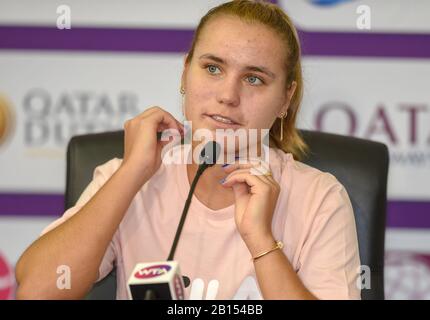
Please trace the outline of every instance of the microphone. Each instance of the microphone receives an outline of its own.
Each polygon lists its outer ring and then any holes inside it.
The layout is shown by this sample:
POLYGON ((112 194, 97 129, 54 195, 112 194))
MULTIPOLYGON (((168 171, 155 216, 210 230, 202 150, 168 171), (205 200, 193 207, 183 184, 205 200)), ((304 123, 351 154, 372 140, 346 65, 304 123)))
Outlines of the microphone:
POLYGON ((162 262, 144 263, 140 263, 136 265, 128 281, 127 290, 128 288, 129 297, 133 300, 184 300, 184 284, 180 274, 178 262, 174 261, 160 261, 162 262))
POLYGON ((185 276, 181 277, 178 261, 173 261, 178 242, 182 231, 196 185, 200 177, 206 169, 214 165, 219 157, 221 148, 217 142, 209 141, 202 150, 199 157, 199 166, 190 188, 176 233, 167 261, 148 263, 140 263, 136 265, 134 270, 129 278, 127 287, 130 299, 137 300, 176 300, 180 300, 184 299, 184 287, 188 287, 190 283, 190 279, 185 276))

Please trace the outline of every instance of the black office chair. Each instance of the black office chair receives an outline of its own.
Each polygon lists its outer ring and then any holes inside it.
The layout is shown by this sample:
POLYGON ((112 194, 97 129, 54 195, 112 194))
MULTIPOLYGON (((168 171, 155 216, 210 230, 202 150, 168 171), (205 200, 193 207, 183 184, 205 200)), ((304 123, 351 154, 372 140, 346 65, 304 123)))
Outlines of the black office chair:
MULTIPOLYGON (((354 211, 358 236, 361 264, 369 267, 371 271, 371 288, 361 290, 362 299, 384 299, 384 250, 386 211, 386 192, 389 161, 388 150, 384 144, 356 138, 319 132, 301 130, 301 134, 310 148, 310 154, 302 162, 319 169, 333 174, 345 187, 349 195, 354 211)), ((67 155, 67 176, 65 202, 66 209, 74 205, 82 192, 92 178, 94 168, 99 165, 115 157, 122 158, 124 134, 122 131, 97 134, 92 134, 73 137, 69 143, 67 155)), ((95 285, 86 299, 116 299, 116 276, 114 270, 104 279, 95 285)))

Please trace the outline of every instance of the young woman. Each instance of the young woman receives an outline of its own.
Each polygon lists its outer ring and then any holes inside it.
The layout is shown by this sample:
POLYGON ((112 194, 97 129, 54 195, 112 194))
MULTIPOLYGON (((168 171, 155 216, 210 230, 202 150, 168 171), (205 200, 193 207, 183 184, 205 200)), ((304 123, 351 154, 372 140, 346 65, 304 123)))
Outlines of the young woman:
MULTIPOLYGON (((215 133, 217 129, 270 129, 269 173, 260 174, 252 173, 258 162, 240 159, 227 166, 216 164, 205 171, 198 183, 174 258, 179 261, 182 274, 191 279, 191 285, 186 288, 186 299, 360 299, 360 290, 356 284, 360 264, 354 215, 347 192, 335 177, 299 162, 307 148, 295 128, 303 87, 298 36, 290 18, 278 7, 270 3, 241 0, 226 3, 212 9, 200 20, 190 51, 185 56, 181 87, 184 117, 192 123, 192 133, 203 128, 215 133)), ((117 267, 117 299, 127 299, 126 282, 137 262, 165 261, 170 250, 187 194, 198 167, 197 163, 164 164, 160 153, 166 142, 156 140, 156 133, 166 129, 177 129, 183 134, 184 126, 161 107, 152 107, 125 124, 125 151, 123 159, 114 159, 96 169, 93 180, 83 193, 76 205, 65 212, 63 216, 45 229, 42 236, 25 251, 17 265, 18 298, 83 298, 95 282, 106 276, 113 267, 117 267), (59 290, 56 285, 58 265, 69 265, 72 275, 71 290, 59 290)), ((191 146, 194 151, 198 142, 192 141, 191 146)))

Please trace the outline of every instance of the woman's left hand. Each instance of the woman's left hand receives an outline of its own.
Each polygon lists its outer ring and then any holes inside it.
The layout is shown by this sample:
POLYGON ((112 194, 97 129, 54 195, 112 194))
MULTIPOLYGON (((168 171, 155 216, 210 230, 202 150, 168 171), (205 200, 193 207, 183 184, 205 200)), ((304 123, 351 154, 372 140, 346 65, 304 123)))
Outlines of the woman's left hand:
POLYGON ((280 186, 274 179, 269 170, 267 163, 260 161, 242 161, 236 160, 236 162, 223 168, 228 175, 222 185, 233 189, 235 197, 235 221, 239 232, 242 238, 250 249, 258 247, 258 243, 268 239, 273 239, 272 228, 272 219, 280 191, 280 186))

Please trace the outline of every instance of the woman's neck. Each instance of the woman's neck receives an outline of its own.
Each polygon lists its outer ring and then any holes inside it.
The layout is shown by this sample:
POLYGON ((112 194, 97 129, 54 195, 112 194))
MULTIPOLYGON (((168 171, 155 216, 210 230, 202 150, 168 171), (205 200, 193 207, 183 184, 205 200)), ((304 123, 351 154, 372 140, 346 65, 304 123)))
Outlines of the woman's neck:
MULTIPOLYGON (((219 163, 212 166, 206 169, 200 177, 195 189, 194 193, 201 203, 214 210, 218 210, 231 205, 234 201, 234 196, 232 188, 226 188, 221 185, 220 180, 226 177, 226 174, 219 163)), ((191 164, 187 164, 187 175, 190 186, 198 170, 198 164, 193 163, 191 164)))
MULTIPOLYGON (((195 196, 206 206, 213 210, 218 210, 229 206, 234 203, 234 194, 232 189, 221 186, 220 180, 226 177, 227 175, 222 167, 222 163, 220 164, 215 164, 205 170, 199 179, 194 192, 195 196)), ((189 160, 187 166, 187 175, 190 186, 198 170, 199 164, 189 160)), ((191 156, 194 155, 197 145, 194 144, 191 151, 191 156)), ((227 155, 221 155, 226 159, 227 159, 227 155)), ((261 152, 257 154, 261 158, 261 152)), ((236 157, 232 156, 233 160, 236 157)))

